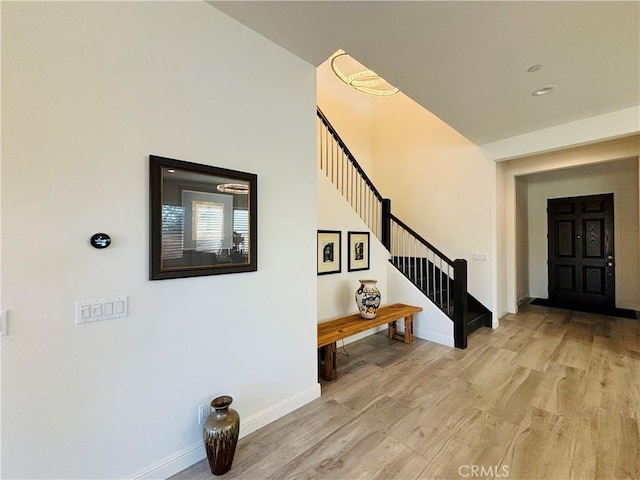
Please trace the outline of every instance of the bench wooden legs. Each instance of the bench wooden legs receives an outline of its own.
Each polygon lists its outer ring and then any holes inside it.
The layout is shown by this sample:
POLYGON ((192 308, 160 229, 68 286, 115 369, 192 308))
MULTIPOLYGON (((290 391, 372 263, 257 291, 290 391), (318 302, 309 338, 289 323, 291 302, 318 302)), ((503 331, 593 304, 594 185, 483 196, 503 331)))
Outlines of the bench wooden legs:
POLYGON ((414 342, 413 327, 413 315, 408 315, 405 319, 405 324, 404 343, 408 344, 412 344, 414 342))
POLYGON ((404 343, 409 344, 413 343, 414 339, 413 330, 413 315, 408 315, 405 319, 405 329, 404 334, 397 332, 397 325, 396 321, 390 322, 388 325, 388 338, 391 339, 402 340, 404 343))
POLYGON ((337 351, 336 344, 335 342, 320 348, 319 369, 321 377, 325 380, 330 381, 334 381, 337 377, 336 357, 337 351))
MULTIPOLYGON (((318 366, 320 375, 324 380, 333 381, 337 379, 337 370, 336 361, 337 349, 336 342, 335 342, 319 348, 318 366)), ((406 315, 404 322, 405 326, 404 333, 398 333, 396 321, 388 323, 388 337, 391 339, 401 340, 406 344, 411 344, 414 342, 413 327, 413 315, 406 315)))

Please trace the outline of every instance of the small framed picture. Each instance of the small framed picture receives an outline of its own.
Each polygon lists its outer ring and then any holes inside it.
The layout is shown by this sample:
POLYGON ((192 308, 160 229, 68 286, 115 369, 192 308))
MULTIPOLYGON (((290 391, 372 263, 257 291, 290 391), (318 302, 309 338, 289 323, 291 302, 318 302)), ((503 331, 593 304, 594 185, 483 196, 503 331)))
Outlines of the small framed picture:
POLYGON ((348 271, 368 270, 370 267, 370 263, 369 232, 348 232, 348 271))
POLYGON ((317 237, 317 271, 318 275, 337 273, 341 272, 341 231, 318 230, 317 237))

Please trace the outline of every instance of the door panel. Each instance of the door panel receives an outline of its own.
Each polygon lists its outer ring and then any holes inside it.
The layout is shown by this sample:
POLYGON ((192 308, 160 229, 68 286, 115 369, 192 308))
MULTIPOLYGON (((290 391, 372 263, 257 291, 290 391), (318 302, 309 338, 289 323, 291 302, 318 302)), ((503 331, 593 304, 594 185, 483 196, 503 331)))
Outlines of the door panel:
POLYGON ((576 284, 575 277, 575 267, 572 265, 558 265, 556 269, 557 285, 557 289, 571 292, 575 291, 576 284))
POLYGON ((574 242, 575 234, 575 222, 571 220, 556 221, 557 230, 556 251, 556 257, 575 258, 574 242))
POLYGON ((604 219, 590 219, 583 221, 583 231, 585 232, 584 239, 584 247, 583 247, 585 258, 594 258, 603 259, 604 257, 603 241, 604 237, 604 219))
POLYGON ((548 200, 548 259, 549 299, 558 302, 576 302, 611 307, 615 307, 615 287, 613 221, 613 194, 599 195, 548 200))

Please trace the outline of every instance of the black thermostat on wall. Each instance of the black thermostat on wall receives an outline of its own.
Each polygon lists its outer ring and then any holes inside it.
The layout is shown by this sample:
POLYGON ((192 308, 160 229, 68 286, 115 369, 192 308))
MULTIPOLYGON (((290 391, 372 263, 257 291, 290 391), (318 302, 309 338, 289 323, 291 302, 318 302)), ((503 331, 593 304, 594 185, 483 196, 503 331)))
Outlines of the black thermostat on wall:
POLYGON ((93 247, 98 249, 102 249, 106 248, 110 245, 111 241, 111 237, 107 234, 103 233, 96 233, 91 237, 90 242, 93 247))

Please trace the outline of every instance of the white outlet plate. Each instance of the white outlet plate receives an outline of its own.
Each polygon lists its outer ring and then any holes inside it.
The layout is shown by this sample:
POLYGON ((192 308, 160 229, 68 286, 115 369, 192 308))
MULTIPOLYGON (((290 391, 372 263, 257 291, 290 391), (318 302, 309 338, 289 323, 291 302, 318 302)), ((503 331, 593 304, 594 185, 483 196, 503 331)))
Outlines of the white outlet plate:
POLYGON ((474 253, 473 256, 473 260, 480 261, 488 261, 488 254, 486 253, 474 253))
POLYGON ((204 424, 211 410, 210 404, 203 404, 199 406, 198 411, 198 424, 204 424))

